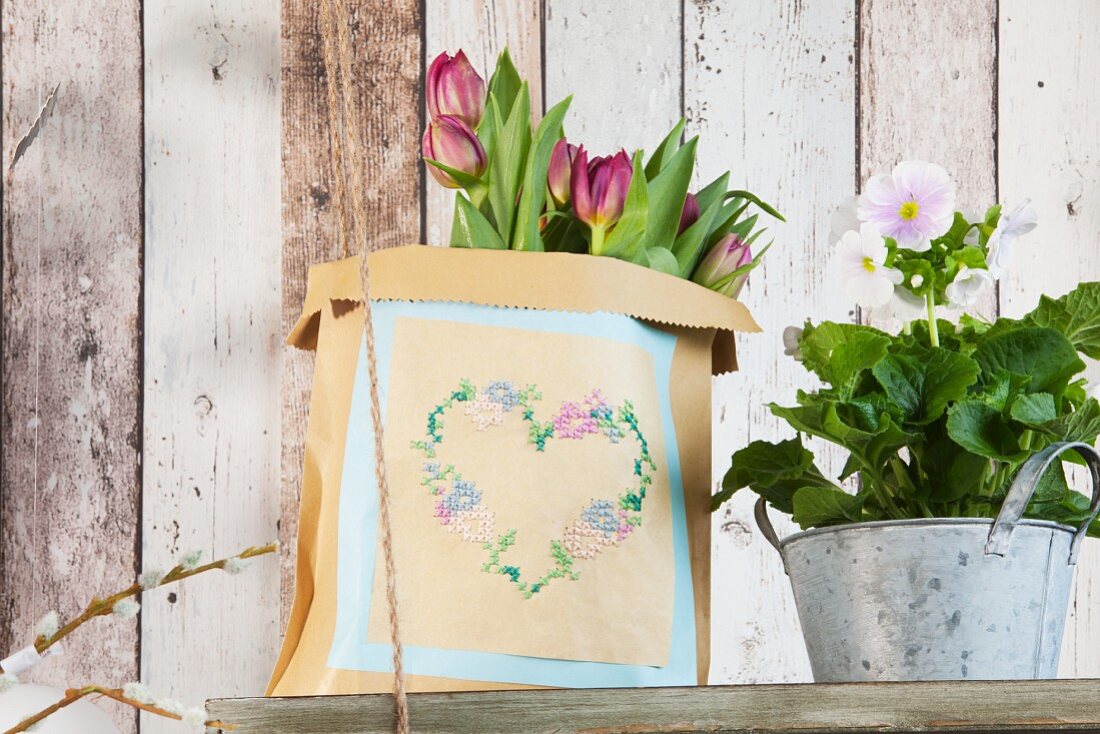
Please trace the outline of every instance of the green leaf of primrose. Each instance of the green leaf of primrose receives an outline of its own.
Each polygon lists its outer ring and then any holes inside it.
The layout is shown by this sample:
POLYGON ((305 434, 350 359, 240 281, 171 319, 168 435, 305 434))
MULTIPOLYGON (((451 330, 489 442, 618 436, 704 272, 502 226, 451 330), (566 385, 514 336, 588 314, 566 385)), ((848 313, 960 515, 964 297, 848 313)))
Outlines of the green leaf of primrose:
POLYGON ((530 119, 530 102, 527 84, 523 81, 507 119, 499 135, 497 147, 490 165, 489 193, 488 197, 501 239, 509 248, 513 241, 513 228, 516 212, 516 203, 521 177, 531 142, 530 119))
POLYGON ((867 495, 850 495, 838 489, 815 486, 808 486, 799 489, 795 492, 793 500, 793 519, 803 529, 858 522, 862 520, 862 508, 867 495))
POLYGON ((759 198, 754 194, 750 192, 742 190, 729 191, 728 195, 752 202, 762 210, 777 219, 784 222, 787 220, 773 207, 759 198))
POLYGON ((517 95, 523 85, 523 81, 512 61, 508 50, 504 49, 498 56, 496 67, 490 79, 488 90, 490 94, 495 97, 502 116, 512 109, 517 95))
POLYGON ((1008 372, 1029 377, 1028 391, 1033 393, 1044 392, 1059 395, 1067 386, 1071 377, 1085 369, 1085 364, 1080 360, 1072 343, 1060 332, 1050 328, 1040 327, 1024 327, 987 336, 979 343, 972 356, 981 368, 983 382, 988 382, 1000 372, 1008 372))
POLYGON ((1029 427, 1039 427, 1057 418, 1057 411, 1053 395, 1046 393, 1019 394, 1011 403, 1009 414, 1012 419, 1029 427))
POLYGON ((679 273, 681 277, 690 279, 703 253, 707 238, 713 223, 722 205, 722 201, 719 197, 713 201, 710 206, 703 210, 698 219, 683 232, 676 236, 672 249, 679 265, 679 273))
POLYGON ((667 274, 679 277, 679 266, 675 257, 671 251, 662 247, 652 247, 644 251, 647 261, 647 266, 651 268, 667 274))
POLYGON ((457 195, 455 202, 455 214, 451 237, 451 246, 475 248, 500 249, 507 249, 497 232, 492 225, 470 201, 461 195, 457 195))
POLYGON ((1017 463, 1027 458, 1029 452, 1021 449, 1016 436, 1002 415, 1000 411, 980 400, 965 400, 956 403, 948 412, 947 428, 949 436, 959 445, 972 453, 994 460, 1017 463))
POLYGON ((651 181, 667 166, 673 156, 680 147, 680 143, 686 122, 682 117, 659 144, 645 165, 645 176, 647 180, 651 181))
POLYGON ((824 322, 816 326, 809 325, 804 329, 800 342, 804 366, 815 373, 818 377, 838 390, 843 397, 850 397, 856 380, 862 371, 870 369, 886 355, 892 338, 875 328, 854 324, 824 322))
POLYGON ((695 160, 695 154, 698 138, 694 137, 673 154, 668 163, 655 178, 650 181, 648 191, 649 206, 643 246, 646 250, 657 247, 667 248, 674 243, 695 160))
POLYGON ((1044 431, 1051 434, 1058 440, 1094 444, 1100 432, 1100 403, 1094 398, 1088 398, 1082 405, 1072 412, 1047 423, 1042 426, 1044 431))
POLYGON ((642 165, 642 150, 637 150, 634 155, 632 175, 625 200, 622 215, 605 240, 606 255, 638 263, 643 254, 643 238, 648 217, 648 188, 642 165))
POLYGON ((546 201, 546 181, 550 157, 555 144, 559 139, 562 122, 573 97, 567 97, 549 110, 538 126, 526 163, 515 228, 512 249, 532 251, 544 251, 545 247, 539 228, 539 220, 546 201))
POLYGON ((800 439, 796 438, 776 443, 761 441, 753 442, 733 455, 730 468, 724 477, 722 490, 712 497, 712 512, 741 489, 749 487, 778 510, 790 514, 793 510, 793 497, 796 490, 806 485, 833 486, 821 473, 814 463, 814 455, 803 447, 800 439))
POLYGON ((934 348, 919 356, 889 354, 874 365, 872 372, 890 400, 903 409, 907 422, 922 425, 930 423, 942 417, 949 403, 963 399, 966 395, 968 387, 976 382, 980 371, 976 362, 968 357, 948 349, 934 348))
POLYGON ((1078 285, 1074 290, 1058 299, 1052 299, 1044 295, 1035 309, 1024 317, 1023 321, 1032 325, 1054 328, 1066 336, 1078 351, 1093 359, 1100 359, 1100 282, 1086 282, 1078 285))

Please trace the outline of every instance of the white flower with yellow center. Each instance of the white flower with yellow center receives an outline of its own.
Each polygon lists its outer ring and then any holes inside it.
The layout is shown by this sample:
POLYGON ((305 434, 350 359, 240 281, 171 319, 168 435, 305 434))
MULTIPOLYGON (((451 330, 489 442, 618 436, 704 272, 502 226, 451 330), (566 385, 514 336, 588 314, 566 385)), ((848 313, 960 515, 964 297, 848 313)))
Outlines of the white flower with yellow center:
POLYGON ((886 305, 894 295, 894 286, 902 282, 902 272, 884 265, 888 252, 884 239, 877 228, 872 223, 863 223, 859 231, 851 230, 845 233, 838 242, 833 261, 835 271, 848 295, 861 306, 871 308, 886 305))

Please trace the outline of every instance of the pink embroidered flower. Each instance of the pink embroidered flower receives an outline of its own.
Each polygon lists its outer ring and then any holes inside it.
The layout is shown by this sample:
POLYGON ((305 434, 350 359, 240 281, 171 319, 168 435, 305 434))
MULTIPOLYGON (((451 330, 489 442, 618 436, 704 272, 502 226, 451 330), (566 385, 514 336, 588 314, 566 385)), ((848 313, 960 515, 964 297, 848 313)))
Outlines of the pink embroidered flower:
POLYGON ((591 411, 571 401, 565 401, 562 405, 558 413, 553 419, 554 436, 559 438, 580 439, 587 434, 593 434, 598 432, 598 425, 596 419, 591 415, 591 411))

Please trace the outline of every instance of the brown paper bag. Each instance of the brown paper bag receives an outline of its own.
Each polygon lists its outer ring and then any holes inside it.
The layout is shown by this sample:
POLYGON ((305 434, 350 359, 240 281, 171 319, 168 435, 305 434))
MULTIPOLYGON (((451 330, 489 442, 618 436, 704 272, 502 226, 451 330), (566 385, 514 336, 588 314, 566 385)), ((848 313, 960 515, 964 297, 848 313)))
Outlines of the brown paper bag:
MULTIPOLYGON (((618 260, 571 254, 407 247, 372 253, 370 267, 402 638, 410 691, 470 690, 538 686, 598 687, 705 683, 709 661, 710 375, 736 369, 732 331, 759 330, 743 305, 692 283, 618 260)), ((287 341, 317 352, 302 483, 295 601, 282 650, 268 690, 274 696, 390 691, 391 667, 383 573, 377 536, 377 499, 357 259, 313 266, 302 316, 287 341)))

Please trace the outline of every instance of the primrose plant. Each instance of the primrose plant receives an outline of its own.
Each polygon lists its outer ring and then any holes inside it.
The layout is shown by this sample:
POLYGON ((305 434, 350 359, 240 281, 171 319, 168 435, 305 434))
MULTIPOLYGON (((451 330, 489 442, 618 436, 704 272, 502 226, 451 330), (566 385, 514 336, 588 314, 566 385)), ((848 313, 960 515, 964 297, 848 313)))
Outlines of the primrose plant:
MULTIPOLYGON (((849 295, 864 308, 881 309, 905 322, 897 335, 858 324, 826 322, 790 328, 784 336, 787 351, 825 384, 814 391, 799 391, 794 406, 770 405, 772 413, 789 423, 797 435, 782 442, 755 441, 734 454, 721 491, 712 499, 715 509, 741 489, 751 489, 776 509, 791 514, 802 529, 876 520, 941 517, 995 517, 1015 474, 1029 457, 1056 441, 1094 443, 1100 430, 1100 403, 1086 390, 1084 358, 1100 358, 1100 283, 1083 283, 1062 298, 1042 297, 1036 308, 1021 318, 986 321, 967 313, 1005 272, 1019 238, 1036 227, 1036 215, 1026 202, 1007 212, 994 205, 982 216, 967 216, 955 209, 955 187, 943 167, 921 162, 903 162, 890 175, 871 178, 862 196, 845 203, 833 217, 834 273, 849 295), (826 477, 803 442, 804 437, 820 438, 845 450, 848 458, 838 478, 826 477), (961 313, 957 324, 936 316, 942 306, 961 313), (858 477, 856 493, 844 492, 839 483, 858 477)), ((1056 463, 1045 475, 1025 516, 1073 524, 1089 518, 1088 499, 1069 488, 1063 466, 1056 463)), ((1089 533, 1100 536, 1100 522, 1089 533)))

